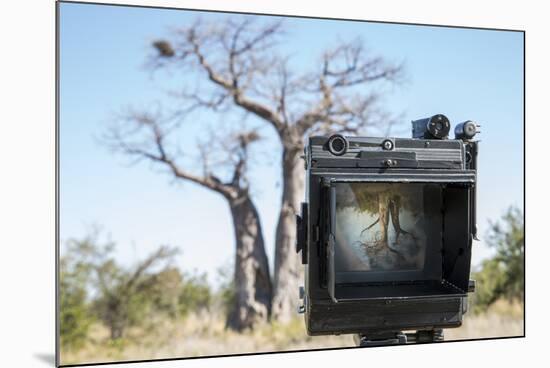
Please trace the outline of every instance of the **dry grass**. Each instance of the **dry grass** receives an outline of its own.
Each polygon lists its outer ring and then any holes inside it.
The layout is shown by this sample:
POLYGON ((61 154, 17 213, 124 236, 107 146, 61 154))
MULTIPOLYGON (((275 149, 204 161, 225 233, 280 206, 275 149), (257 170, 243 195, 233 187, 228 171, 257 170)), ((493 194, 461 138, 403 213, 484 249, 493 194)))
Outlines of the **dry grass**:
POLYGON ((272 323, 261 326, 252 331, 238 333, 224 329, 223 317, 204 314, 191 316, 187 319, 178 321, 158 320, 156 329, 134 329, 128 332, 128 338, 117 343, 109 342, 107 329, 99 324, 93 326, 88 344, 78 351, 65 351, 61 353, 62 364, 81 363, 88 363, 118 360, 132 360, 217 355, 295 350, 349 346, 354 346, 352 336, 342 336, 310 337, 305 334, 304 321, 298 318, 287 324, 272 323))
POLYGON ((460 328, 445 330, 445 340, 454 340, 513 336, 522 336, 524 331, 523 310, 523 304, 517 303, 510 303, 503 300, 499 300, 490 307, 486 313, 476 315, 469 313, 465 315, 463 324, 460 328))
MULTIPOLYGON (((99 324, 93 326, 89 341, 84 348, 76 352, 62 351, 62 364, 102 362, 106 361, 151 359, 248 353, 354 346, 352 335, 312 337, 306 335, 303 320, 298 318, 288 324, 267 324, 252 331, 247 331, 241 334, 225 330, 222 316, 203 313, 180 321, 156 320, 148 321, 149 327, 137 328, 130 330, 126 339, 116 342, 109 341, 107 329, 99 324)), ((492 306, 487 313, 477 315, 467 314, 462 328, 445 330, 445 340, 451 340, 508 336, 518 336, 523 334, 523 306, 519 304, 511 304, 500 300, 492 306)))

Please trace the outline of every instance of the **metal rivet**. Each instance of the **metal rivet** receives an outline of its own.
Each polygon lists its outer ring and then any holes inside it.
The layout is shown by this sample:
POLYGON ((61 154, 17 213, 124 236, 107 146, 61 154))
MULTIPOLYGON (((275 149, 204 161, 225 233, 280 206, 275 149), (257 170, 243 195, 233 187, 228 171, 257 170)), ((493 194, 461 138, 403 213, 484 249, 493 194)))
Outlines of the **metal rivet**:
POLYGON ((392 141, 390 140, 385 140, 382 145, 383 149, 386 150, 392 150, 394 146, 392 141))

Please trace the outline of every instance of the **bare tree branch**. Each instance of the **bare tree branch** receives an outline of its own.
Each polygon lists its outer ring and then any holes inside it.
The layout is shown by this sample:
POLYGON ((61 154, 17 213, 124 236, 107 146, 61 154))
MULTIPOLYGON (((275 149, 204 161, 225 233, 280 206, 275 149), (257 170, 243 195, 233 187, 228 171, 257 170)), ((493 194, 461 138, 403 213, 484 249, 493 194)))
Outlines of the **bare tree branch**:
POLYGON ((320 97, 314 108, 306 112, 295 122, 302 134, 310 130, 319 132, 342 131, 358 134, 363 129, 384 120, 376 121, 369 116, 379 99, 379 95, 375 92, 358 94, 354 98, 349 92, 343 93, 359 85, 368 86, 371 82, 380 81, 396 82, 402 72, 402 65, 389 65, 380 57, 370 57, 366 55, 362 41, 358 39, 351 42, 342 44, 335 49, 324 53, 322 60, 322 67, 318 77, 318 86, 316 91, 320 97), (322 125, 312 129, 317 124, 322 125), (353 103, 347 102, 353 99, 353 103))
POLYGON ((156 41, 153 45, 158 51, 157 59, 172 59, 175 65, 190 67, 194 59, 199 70, 205 72, 212 85, 220 88, 223 93, 206 92, 207 98, 200 91, 182 93, 179 97, 190 102, 192 109, 200 108, 216 110, 230 99, 234 105, 270 123, 285 140, 291 134, 303 135, 307 133, 336 131, 359 132, 365 128, 380 123, 373 118, 382 116, 375 113, 369 116, 380 97, 373 91, 356 94, 353 104, 348 101, 358 87, 364 90, 375 82, 399 82, 403 66, 388 63, 380 56, 372 56, 365 50, 364 43, 360 38, 347 42, 341 42, 337 47, 325 51, 321 58, 321 67, 317 73, 291 75, 288 68, 288 57, 274 57, 272 48, 282 33, 280 21, 256 27, 252 18, 246 17, 237 21, 231 19, 214 26, 205 25, 198 21, 191 27, 179 29, 174 42, 156 41), (262 93, 261 88, 270 88, 270 93, 262 93))
MULTIPOLYGON (((269 122, 278 131, 283 129, 284 124, 277 112, 265 104, 255 100, 246 94, 248 80, 253 79, 253 74, 263 70, 267 70, 267 65, 261 65, 261 59, 254 55, 266 52, 272 45, 280 29, 280 21, 257 29, 252 27, 252 21, 248 18, 237 24, 232 21, 228 21, 222 31, 215 29, 204 29, 198 21, 191 27, 179 30, 176 34, 184 39, 180 53, 170 52, 174 47, 166 40, 156 41, 153 45, 158 51, 157 60, 169 58, 174 58, 174 62, 179 64, 187 62, 190 56, 194 57, 200 70, 205 72, 210 82, 217 86, 222 88, 226 95, 231 98, 235 105, 269 122), (215 68, 219 63, 209 61, 206 53, 215 53, 210 50, 205 50, 207 45, 213 43, 221 44, 227 53, 225 67, 215 68)), ((202 107, 213 107, 212 100, 201 98, 196 93, 186 97, 193 99, 202 107)))
POLYGON ((169 259, 177 253, 177 249, 165 246, 161 246, 138 265, 126 283, 125 288, 127 290, 131 290, 143 274, 145 272, 156 263, 160 261, 165 259, 169 259))
POLYGON ((231 136, 217 137, 212 133, 207 142, 198 145, 199 160, 202 171, 201 175, 196 174, 190 170, 182 167, 177 161, 177 157, 181 157, 181 153, 176 153, 172 146, 167 143, 170 130, 164 127, 169 125, 159 114, 140 112, 131 110, 119 118, 119 123, 113 124, 108 132, 103 138, 103 142, 112 150, 140 160, 144 159, 164 166, 177 179, 187 180, 219 193, 228 198, 233 198, 243 191, 248 190, 248 183, 245 179, 249 145, 260 139, 255 130, 236 133, 231 136), (222 159, 212 164, 208 152, 212 150, 211 142, 218 142, 219 152, 222 159), (211 171, 217 168, 231 172, 231 179, 225 182, 211 171))

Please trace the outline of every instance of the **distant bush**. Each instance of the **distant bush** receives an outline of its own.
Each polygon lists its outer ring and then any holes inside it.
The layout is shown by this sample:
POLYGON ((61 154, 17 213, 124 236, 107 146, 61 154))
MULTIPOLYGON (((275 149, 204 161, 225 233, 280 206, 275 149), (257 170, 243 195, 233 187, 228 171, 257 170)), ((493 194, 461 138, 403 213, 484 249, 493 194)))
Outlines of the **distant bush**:
POLYGON ((179 269, 174 267, 169 267, 159 272, 150 274, 146 278, 141 284, 139 288, 139 293, 147 297, 146 301, 149 305, 150 312, 166 314, 169 318, 175 318, 179 316, 179 295, 183 286, 183 282, 182 275, 179 269))
POLYGON ((211 289, 206 279, 206 274, 200 275, 188 275, 184 276, 182 286, 180 290, 178 298, 179 312, 181 316, 186 316, 191 312, 207 309, 209 308, 212 300, 212 294, 211 289))
POLYGON ((472 297, 474 312, 484 311, 489 306, 499 299, 504 298, 511 300, 522 300, 524 295, 524 229, 523 214, 519 209, 512 207, 502 216, 500 221, 492 223, 486 240, 489 246, 497 251, 493 258, 483 261, 481 268, 478 272, 472 274, 477 283, 476 291, 472 297))
POLYGON ((60 283, 61 301, 60 310, 61 340, 64 347, 80 347, 86 340, 90 325, 95 321, 100 321, 109 329, 111 341, 124 338, 129 327, 140 326, 155 327, 155 316, 165 316, 173 319, 182 317, 199 310, 209 308, 212 294, 205 275, 185 274, 170 264, 177 252, 174 248, 162 246, 143 259, 128 267, 124 267, 118 263, 113 255, 115 244, 110 241, 103 241, 99 230, 95 229, 87 236, 81 239, 72 239, 67 242, 61 262, 61 278, 60 283))
POLYGON ((217 306, 221 309, 224 315, 229 315, 232 311, 235 306, 236 298, 236 289, 234 283, 234 262, 229 262, 222 266, 217 269, 218 287, 216 291, 215 296, 217 306))
POLYGON ((225 315, 230 314, 235 307, 236 301, 236 289, 233 282, 221 286, 218 292, 218 295, 221 301, 221 304, 225 315))
MULTIPOLYGON (((163 274, 168 266, 161 268, 162 263, 169 263, 176 253, 175 249, 162 246, 145 258, 128 267, 123 267, 117 263, 113 255, 115 245, 112 241, 102 239, 100 228, 95 228, 89 234, 81 239, 70 239, 65 245, 61 277, 61 331, 67 344, 77 344, 85 338, 90 319, 94 318, 100 321, 109 329, 111 340, 122 338, 128 327, 140 325, 145 318, 155 309, 154 299, 150 297, 152 286, 160 283, 151 281, 159 278, 157 274, 163 274), (87 295, 92 297, 87 300, 87 295)), ((162 291, 156 294, 167 294, 162 291)))

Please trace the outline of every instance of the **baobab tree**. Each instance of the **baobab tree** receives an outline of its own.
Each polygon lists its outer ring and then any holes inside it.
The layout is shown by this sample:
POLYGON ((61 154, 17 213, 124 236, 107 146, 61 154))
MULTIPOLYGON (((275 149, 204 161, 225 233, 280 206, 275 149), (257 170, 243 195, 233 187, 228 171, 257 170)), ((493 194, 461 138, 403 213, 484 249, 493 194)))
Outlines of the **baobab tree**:
POLYGON ((104 137, 104 141, 112 150, 138 160, 146 160, 156 166, 165 168, 168 174, 175 179, 190 182, 221 195, 229 205, 235 237, 235 267, 234 272, 235 300, 226 322, 226 326, 239 331, 254 326, 269 319, 271 309, 272 287, 267 256, 265 250, 263 233, 258 212, 250 194, 247 172, 249 146, 261 138, 255 130, 242 131, 221 136, 212 135, 207 141, 198 144, 198 156, 192 159, 199 162, 202 173, 198 174, 188 165, 183 164, 186 154, 180 147, 174 137, 181 120, 173 115, 166 117, 159 108, 156 112, 129 109, 116 120, 104 137), (210 147, 213 142, 216 147, 215 153, 210 147))
POLYGON ((294 315, 298 301, 296 297, 301 273, 299 258, 294 252, 295 232, 295 214, 303 197, 304 181, 303 164, 304 136, 337 132, 347 134, 364 133, 367 128, 387 128, 392 124, 387 114, 379 108, 380 94, 374 88, 385 82, 395 83, 402 72, 401 65, 389 63, 381 57, 369 54, 360 38, 344 42, 322 52, 318 61, 309 68, 293 67, 292 59, 278 48, 286 36, 280 22, 260 22, 258 16, 244 16, 239 18, 233 16, 210 23, 199 20, 192 24, 175 29, 169 37, 153 42, 155 53, 150 61, 151 68, 177 70, 200 76, 201 82, 191 87, 188 80, 182 80, 182 91, 176 94, 183 114, 196 109, 215 111, 230 109, 243 111, 274 128, 281 145, 281 170, 282 192, 280 210, 276 231, 275 248, 274 290, 272 313, 275 319, 284 321, 294 315))

